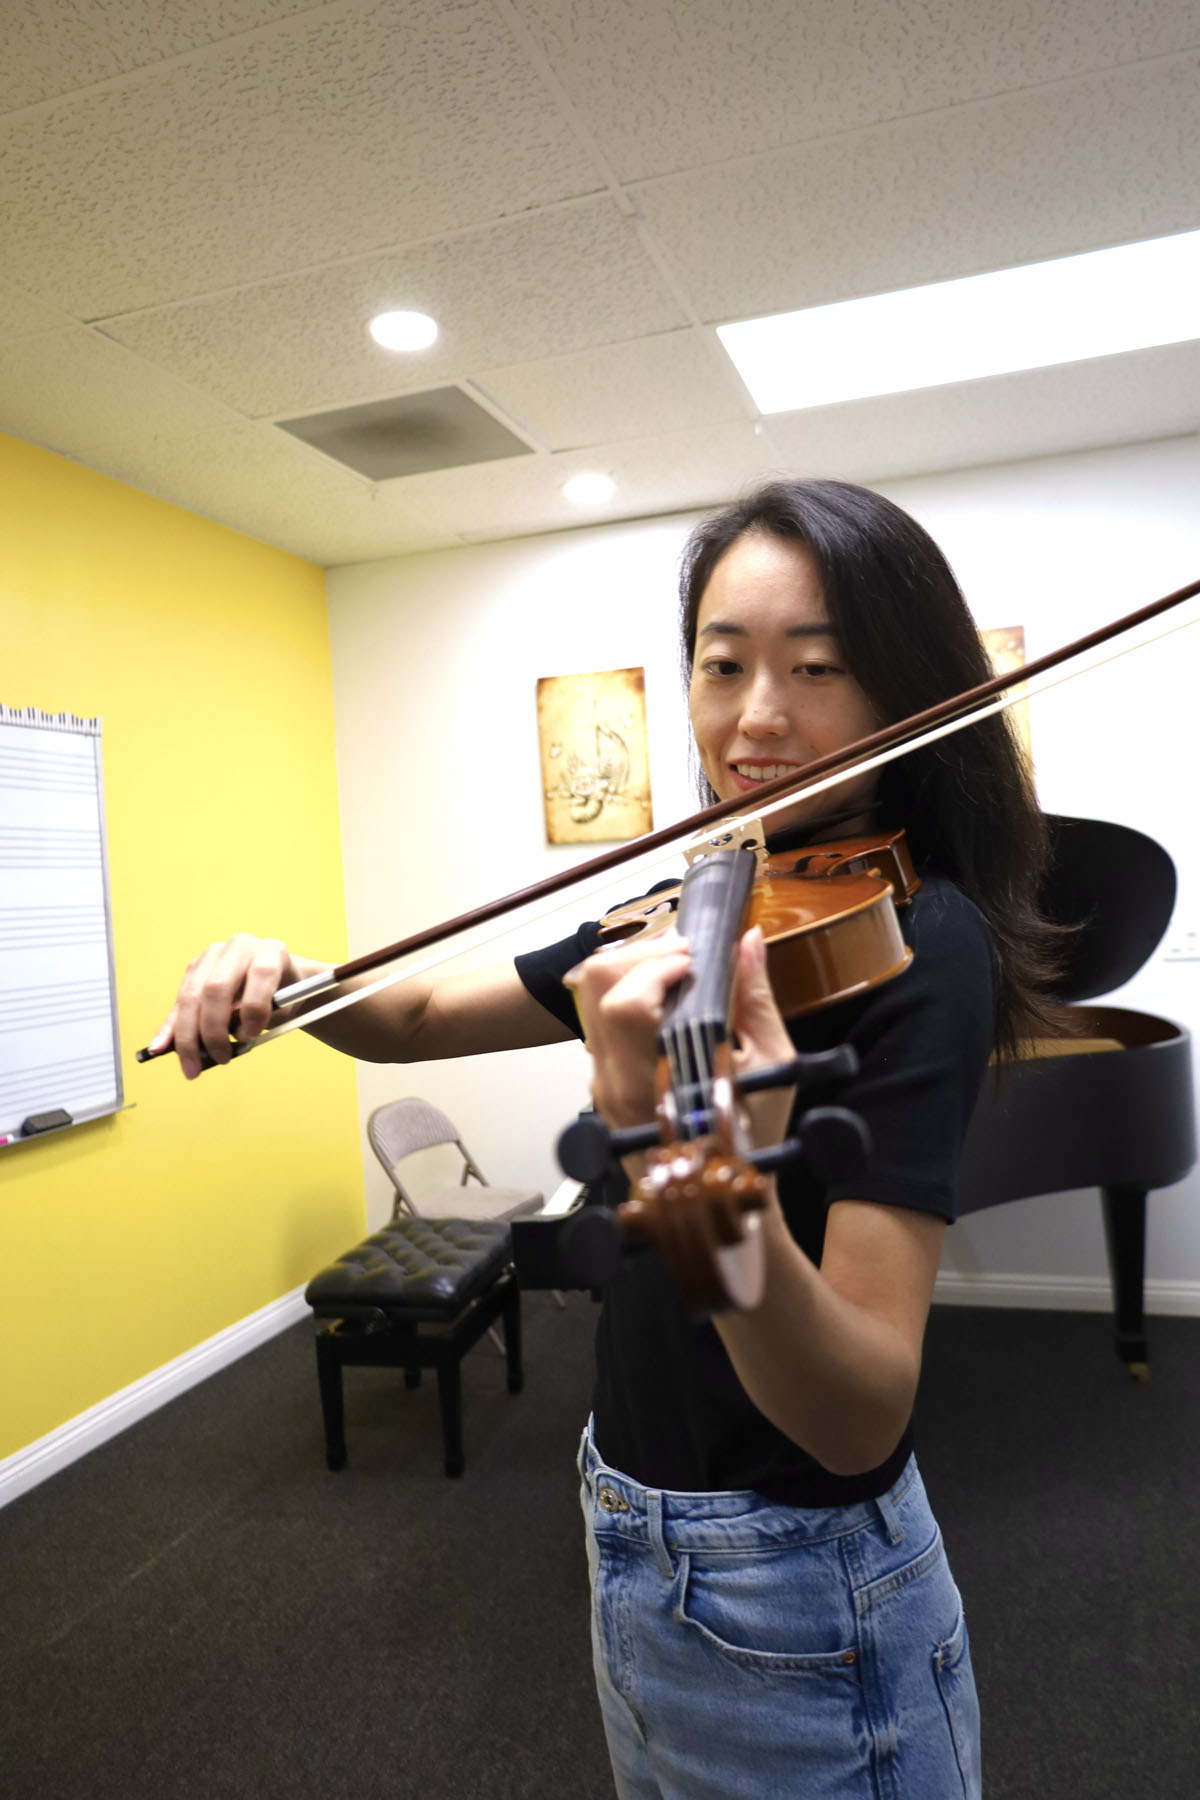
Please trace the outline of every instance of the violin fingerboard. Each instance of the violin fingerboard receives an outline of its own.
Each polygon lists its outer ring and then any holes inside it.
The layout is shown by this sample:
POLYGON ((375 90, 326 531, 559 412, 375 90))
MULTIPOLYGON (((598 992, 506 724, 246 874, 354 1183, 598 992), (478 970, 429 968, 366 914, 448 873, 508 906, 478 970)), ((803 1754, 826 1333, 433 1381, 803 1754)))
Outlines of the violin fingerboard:
POLYGON ((757 868, 754 854, 747 850, 717 851, 692 865, 682 881, 676 927, 691 951, 691 968, 667 1003, 661 1036, 678 1029, 690 1031, 697 1027, 719 1040, 725 1033, 731 1004, 735 953, 757 868))

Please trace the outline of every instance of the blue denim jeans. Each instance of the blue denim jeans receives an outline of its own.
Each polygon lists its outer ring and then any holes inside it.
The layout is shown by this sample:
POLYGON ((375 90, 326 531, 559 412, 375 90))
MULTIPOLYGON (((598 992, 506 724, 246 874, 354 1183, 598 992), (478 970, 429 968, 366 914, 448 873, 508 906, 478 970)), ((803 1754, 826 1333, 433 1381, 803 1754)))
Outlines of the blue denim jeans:
POLYGON ((980 1793, 978 1708, 961 1603, 915 1462, 910 1461, 889 1493, 869 1502, 825 1510, 774 1505, 752 1492, 680 1493, 647 1489, 600 1460, 588 1429, 579 1456, 592 1586, 592 1635, 597 1686, 619 1800, 977 1800, 980 1793))

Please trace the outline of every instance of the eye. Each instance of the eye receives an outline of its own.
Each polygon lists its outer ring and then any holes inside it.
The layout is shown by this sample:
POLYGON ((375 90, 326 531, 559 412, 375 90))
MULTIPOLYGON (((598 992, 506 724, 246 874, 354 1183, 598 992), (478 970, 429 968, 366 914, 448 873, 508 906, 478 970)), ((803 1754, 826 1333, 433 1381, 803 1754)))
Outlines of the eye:
POLYGON ((820 679, 838 675, 842 672, 838 666, 829 663, 817 662, 808 662, 797 666, 797 672, 810 679, 820 679))
POLYGON ((701 666, 704 674, 720 679, 732 676, 741 672, 741 665, 733 659, 720 657, 707 659, 701 666))

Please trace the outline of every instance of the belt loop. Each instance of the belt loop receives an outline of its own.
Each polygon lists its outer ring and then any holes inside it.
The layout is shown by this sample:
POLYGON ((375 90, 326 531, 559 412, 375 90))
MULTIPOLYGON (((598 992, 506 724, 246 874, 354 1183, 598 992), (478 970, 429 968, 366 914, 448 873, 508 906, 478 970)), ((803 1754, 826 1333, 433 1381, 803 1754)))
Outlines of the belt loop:
POLYGON ((885 1492, 874 1499, 881 1516, 885 1530, 891 1543, 896 1546, 903 1538, 904 1532, 898 1509, 890 1494, 885 1492))
POLYGON ((591 1491, 594 1487, 594 1475, 599 1458, 595 1448, 594 1435, 594 1416, 590 1414, 582 1433, 577 1460, 577 1466, 581 1480, 591 1491))
POLYGON ((663 1493, 657 1490, 646 1490, 647 1523, 650 1541, 653 1548, 656 1566, 666 1579, 674 1580, 675 1571, 665 1541, 663 1526, 663 1493))

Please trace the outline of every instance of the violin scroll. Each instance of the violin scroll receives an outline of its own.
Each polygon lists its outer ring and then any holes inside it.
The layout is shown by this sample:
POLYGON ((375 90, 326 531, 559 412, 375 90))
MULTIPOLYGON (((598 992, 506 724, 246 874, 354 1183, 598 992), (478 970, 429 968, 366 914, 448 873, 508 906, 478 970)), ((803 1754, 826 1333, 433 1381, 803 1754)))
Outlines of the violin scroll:
MULTIPOLYGON (((845 1107, 819 1106, 803 1114, 799 1134, 773 1146, 731 1155, 710 1135, 659 1146, 651 1152, 647 1169, 634 1185, 630 1198, 612 1207, 597 1199, 585 1205, 564 1229, 561 1255, 572 1280, 592 1289, 600 1289, 615 1277, 623 1253, 654 1246, 666 1257, 686 1306, 698 1316, 756 1304, 761 1295, 764 1271, 758 1231, 767 1202, 766 1175, 802 1158, 822 1182, 851 1177, 864 1167, 869 1153, 869 1131, 860 1116, 845 1107)), ((657 1125, 612 1132, 591 1114, 562 1133, 559 1158, 573 1178, 596 1182, 620 1155, 645 1147, 659 1134, 657 1125)), ((807 1060, 823 1062, 836 1056, 843 1067, 855 1062, 853 1050, 845 1047, 807 1060)), ((791 1065, 779 1065, 777 1085, 784 1085, 791 1065)))

